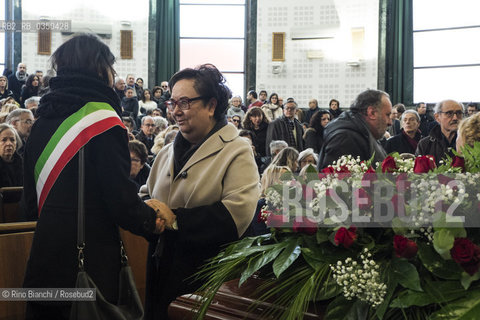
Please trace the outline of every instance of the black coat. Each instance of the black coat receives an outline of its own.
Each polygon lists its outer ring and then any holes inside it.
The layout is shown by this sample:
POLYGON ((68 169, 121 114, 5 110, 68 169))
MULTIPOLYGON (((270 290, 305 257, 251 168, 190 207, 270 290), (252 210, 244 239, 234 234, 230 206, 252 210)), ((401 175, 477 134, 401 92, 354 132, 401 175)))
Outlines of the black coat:
POLYGON ((151 155, 153 154, 151 150, 154 144, 155 135, 152 136, 150 140, 147 136, 146 136, 142 130, 140 130, 138 134, 134 137, 138 140, 143 143, 146 147, 149 155, 151 155))
POLYGON ((129 113, 130 117, 135 120, 138 118, 139 106, 138 101, 136 96, 130 98, 124 97, 121 101, 121 106, 123 107, 124 111, 129 113))
MULTIPOLYGON (((129 178, 131 164, 126 130, 118 125, 91 139, 85 146, 85 269, 108 301, 116 303, 118 292, 118 278, 120 266, 119 226, 136 234, 151 238, 155 225, 155 212, 138 197, 135 185, 129 178)), ((25 275, 24 287, 74 288, 78 269, 76 242, 77 228, 78 157, 76 154, 61 172, 47 197, 38 220, 25 275)), ((51 91, 42 98, 38 111, 39 117, 32 128, 25 152, 24 189, 27 218, 34 219, 38 216, 37 197, 34 176, 34 168, 37 160, 55 131, 66 118, 90 101, 107 102, 120 115, 119 99, 113 90, 95 78, 77 74, 66 76, 59 69, 59 76, 50 81, 51 91)), ((57 308, 70 302, 50 302, 57 308)))
MULTIPOLYGON (((401 132, 387 140, 385 144, 385 151, 389 154, 393 152, 415 154, 416 149, 412 147, 404 133, 403 129, 401 129, 401 132)), ((421 134, 418 130, 414 138, 417 142, 419 142, 421 138, 421 134)))
POLYGON ((319 133, 313 128, 308 128, 305 133, 304 137, 305 143, 305 148, 311 148, 313 149, 315 153, 319 153, 323 144, 323 131, 319 133))
POLYGON ((430 135, 420 140, 416 150, 415 155, 432 155, 435 159, 436 165, 438 166, 440 161, 448 155, 453 156, 452 150, 455 150, 456 146, 454 145, 456 144, 457 132, 450 143, 448 141, 441 131, 441 126, 437 125, 430 130, 430 135))
POLYGON ((13 162, 6 162, 0 157, 0 187, 6 187, 23 186, 23 162, 22 158, 19 154, 15 152, 13 158, 13 162))
POLYGON ((18 103, 20 100, 20 96, 22 87, 25 83, 26 82, 26 78, 22 81, 18 80, 15 73, 13 73, 7 78, 8 80, 8 87, 13 93, 15 99, 18 103))
POLYGON ((386 156, 385 151, 382 146, 378 143, 370 133, 368 127, 360 114, 349 111, 345 111, 335 120, 327 124, 324 131, 324 143, 319 156, 318 168, 321 169, 327 167, 337 160, 343 155, 352 155, 355 159, 358 155, 361 160, 369 160, 375 152, 374 162, 382 162, 386 156))
POLYGON ((12 91, 8 89, 6 89, 3 94, 1 92, 0 95, 0 100, 10 97, 14 97, 14 95, 12 91))
POLYGON ((294 123, 296 132, 296 145, 290 145, 288 136, 289 136, 287 120, 286 116, 282 116, 269 123, 267 131, 266 144, 266 151, 267 155, 271 155, 269 144, 274 140, 282 140, 288 143, 290 147, 292 147, 296 149, 300 152, 304 150, 303 135, 303 128, 300 122, 296 119, 294 119, 294 123))
POLYGON ((253 143, 255 147, 256 153, 257 151, 258 156, 263 157, 267 156, 266 151, 266 140, 267 134, 268 124, 262 122, 259 129, 257 130, 253 129, 252 131, 254 132, 255 136, 253 143))

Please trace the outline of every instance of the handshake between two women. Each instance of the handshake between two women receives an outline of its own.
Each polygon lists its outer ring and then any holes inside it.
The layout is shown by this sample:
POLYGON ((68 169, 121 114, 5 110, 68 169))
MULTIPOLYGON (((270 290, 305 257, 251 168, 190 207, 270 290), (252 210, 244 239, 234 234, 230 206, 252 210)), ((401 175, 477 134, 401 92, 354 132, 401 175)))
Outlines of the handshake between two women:
POLYGON ((156 225, 154 233, 159 234, 163 233, 165 229, 175 229, 173 224, 176 224, 176 217, 172 210, 164 203, 158 200, 154 199, 150 199, 145 201, 146 204, 156 211, 156 225))

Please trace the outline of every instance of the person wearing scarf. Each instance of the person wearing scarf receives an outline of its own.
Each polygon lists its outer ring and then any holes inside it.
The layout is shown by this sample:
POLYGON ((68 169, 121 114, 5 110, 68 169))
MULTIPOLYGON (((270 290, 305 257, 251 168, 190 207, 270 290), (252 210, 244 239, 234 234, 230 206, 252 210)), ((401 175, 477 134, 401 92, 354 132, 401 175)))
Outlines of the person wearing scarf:
POLYGON ((26 82, 28 75, 26 72, 27 68, 25 63, 20 62, 17 67, 17 71, 9 76, 8 79, 9 88, 13 93, 15 99, 18 103, 20 100, 21 88, 26 82))
MULTIPOLYGON (((84 190, 85 222, 85 270, 93 281, 106 300, 114 304, 118 302, 119 272, 121 267, 119 226, 136 234, 149 238, 162 231, 162 223, 152 208, 148 206, 138 197, 135 183, 129 180, 131 162, 129 153, 127 132, 120 118, 120 101, 113 89, 114 57, 107 46, 96 36, 91 34, 81 34, 72 38, 60 46, 52 56, 52 66, 58 75, 50 80, 50 91, 41 99, 37 114, 38 118, 33 126, 24 155, 24 199, 25 215, 27 220, 38 220, 24 279, 23 288, 74 288, 78 271, 77 224, 79 183, 78 178, 79 157, 77 153, 80 147, 84 148, 85 178, 84 190)), ((71 301, 27 301, 26 319, 70 319, 71 301)))
POLYGON ((173 142, 160 150, 153 165, 143 193, 164 203, 158 208, 167 228, 157 241, 150 243, 147 267, 147 278, 145 319, 168 319, 167 310, 169 305, 177 296, 196 291, 201 284, 191 278, 208 259, 218 254, 223 245, 239 239, 244 233, 252 220, 259 195, 258 183, 259 177, 251 146, 244 138, 239 137, 237 129, 226 121, 226 111, 231 92, 225 84, 225 79, 213 65, 203 65, 193 69, 184 69, 175 74, 169 82, 171 90, 171 99, 165 102, 172 113, 180 130, 173 142))
POLYGON ((420 117, 418 113, 414 110, 406 110, 402 115, 401 119, 402 127, 401 132, 387 140, 385 144, 385 151, 388 153, 396 152, 400 153, 406 153, 415 154, 416 149, 419 142, 422 136, 419 130, 420 122, 420 117))

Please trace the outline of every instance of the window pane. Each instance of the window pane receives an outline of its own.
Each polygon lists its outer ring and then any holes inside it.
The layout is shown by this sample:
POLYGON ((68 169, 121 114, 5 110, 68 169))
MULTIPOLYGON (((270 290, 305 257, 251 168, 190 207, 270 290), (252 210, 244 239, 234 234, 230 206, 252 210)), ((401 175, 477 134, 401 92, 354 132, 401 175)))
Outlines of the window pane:
POLYGON ((244 40, 223 40, 201 39, 180 39, 180 68, 193 67, 206 63, 213 63, 219 70, 228 71, 237 71, 242 72, 244 63, 244 40))
POLYGON ((180 4, 245 4, 245 0, 180 0, 180 4))
POLYGON ((461 29, 441 31, 424 32, 414 33, 414 63, 416 67, 421 66, 456 65, 461 64, 473 64, 480 63, 480 41, 471 41, 474 39, 480 39, 480 28, 473 28, 471 29, 461 29))
POLYGON ((432 103, 440 101, 444 99, 455 99, 461 101, 480 101, 480 90, 478 90, 478 76, 480 73, 480 67, 457 67, 455 68, 446 68, 422 69, 414 70, 414 102, 424 101, 432 103))
POLYGON ((234 96, 238 95, 241 97, 245 96, 244 95, 244 74, 242 73, 225 73, 222 75, 226 78, 227 82, 227 85, 230 89, 232 92, 232 96, 234 96))
POLYGON ((245 6, 217 6, 207 5, 203 6, 199 5, 182 5, 180 8, 180 37, 229 37, 244 38, 245 28, 244 24, 245 10, 245 6))
POLYGON ((478 13, 480 9, 480 1, 474 0, 413 0, 413 26, 414 30, 453 27, 475 25, 479 25, 478 13))

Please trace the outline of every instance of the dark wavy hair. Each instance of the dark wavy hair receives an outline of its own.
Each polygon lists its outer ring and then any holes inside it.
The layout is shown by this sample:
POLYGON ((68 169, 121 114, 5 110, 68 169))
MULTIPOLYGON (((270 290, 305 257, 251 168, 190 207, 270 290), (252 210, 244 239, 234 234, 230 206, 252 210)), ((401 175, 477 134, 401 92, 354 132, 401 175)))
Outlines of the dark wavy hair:
POLYGON ((261 115, 262 117, 262 122, 268 125, 269 121, 264 112, 260 107, 252 107, 252 108, 248 110, 243 119, 243 128, 244 128, 248 130, 254 130, 254 125, 250 119, 250 116, 256 116, 261 115))
POLYGON ((150 101, 154 101, 153 99, 153 95, 150 89, 144 89, 142 93, 141 99, 144 103, 145 101, 145 92, 149 92, 150 96, 150 101))
POLYGON ((320 110, 315 113, 314 114, 310 120, 309 127, 315 129, 318 134, 323 133, 324 128, 323 127, 321 124, 321 120, 324 114, 328 114, 330 117, 331 120, 332 118, 332 116, 329 111, 325 110, 320 110))
POLYGON ((214 118, 218 121, 224 119, 226 111, 228 107, 228 101, 232 96, 232 92, 225 84, 226 80, 217 68, 211 64, 203 64, 194 69, 188 68, 182 70, 173 75, 169 82, 170 87, 172 91, 176 83, 177 82, 184 79, 194 79, 194 88, 200 96, 204 96, 203 102, 206 103, 212 98, 216 100, 217 104, 214 113, 214 118))
POLYGON ((53 54, 51 58, 52 68, 57 71, 57 74, 68 74, 72 72, 77 72, 98 78, 109 86, 110 76, 113 82, 115 71, 113 67, 115 59, 108 46, 104 43, 95 34, 79 34, 72 37, 72 38, 61 45, 53 54))
POLYGON ((137 140, 132 140, 128 142, 128 147, 130 152, 134 153, 139 157, 141 164, 145 164, 147 162, 148 158, 148 152, 146 146, 141 142, 137 140))

